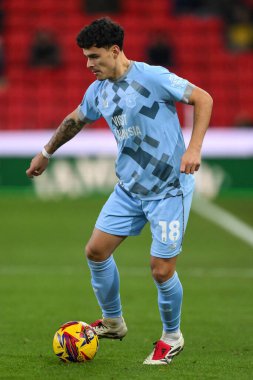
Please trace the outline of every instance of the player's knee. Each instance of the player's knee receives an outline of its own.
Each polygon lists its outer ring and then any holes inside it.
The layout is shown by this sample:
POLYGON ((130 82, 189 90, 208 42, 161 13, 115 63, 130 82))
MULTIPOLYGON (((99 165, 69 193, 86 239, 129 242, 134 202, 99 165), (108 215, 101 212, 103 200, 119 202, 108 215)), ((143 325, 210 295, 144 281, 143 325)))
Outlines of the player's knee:
POLYGON ((174 275, 175 269, 174 268, 159 266, 153 266, 151 269, 154 280, 159 283, 162 283, 166 281, 174 275))
POLYGON ((92 240, 88 242, 85 248, 85 252, 86 256, 89 260, 100 262, 106 260, 110 256, 111 252, 97 244, 93 241, 92 240))
POLYGON ((94 245, 89 242, 86 246, 85 248, 85 252, 86 256, 89 260, 96 261, 100 261, 100 257, 101 255, 98 249, 94 245))

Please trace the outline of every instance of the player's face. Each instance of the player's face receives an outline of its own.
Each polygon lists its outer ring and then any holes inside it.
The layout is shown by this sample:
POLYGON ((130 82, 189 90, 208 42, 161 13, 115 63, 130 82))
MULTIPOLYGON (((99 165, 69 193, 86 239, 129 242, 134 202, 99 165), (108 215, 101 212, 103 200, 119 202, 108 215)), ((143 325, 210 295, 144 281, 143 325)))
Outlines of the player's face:
POLYGON ((92 47, 88 49, 83 49, 83 53, 87 60, 87 68, 91 70, 95 75, 97 80, 116 79, 116 60, 119 53, 119 46, 115 45, 109 48, 102 48, 92 47))

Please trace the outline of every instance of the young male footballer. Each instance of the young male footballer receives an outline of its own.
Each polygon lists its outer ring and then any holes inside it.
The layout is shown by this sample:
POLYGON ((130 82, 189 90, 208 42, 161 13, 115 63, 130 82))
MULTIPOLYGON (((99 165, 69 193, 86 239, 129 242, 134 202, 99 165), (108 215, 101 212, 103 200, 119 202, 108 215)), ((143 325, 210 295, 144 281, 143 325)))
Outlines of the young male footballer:
POLYGON ((42 151, 33 158, 26 174, 30 177, 41 175, 46 168, 50 157, 58 148, 71 139, 86 125, 102 117, 106 120, 116 140, 118 147, 118 155, 116 161, 116 173, 119 180, 112 193, 102 209, 91 237, 86 247, 86 253, 94 292, 102 311, 102 318, 92 324, 99 337, 121 339, 127 334, 127 327, 122 315, 122 309, 119 290, 119 275, 113 255, 115 250, 127 236, 139 235, 145 224, 149 221, 152 236, 151 255, 150 263, 152 274, 158 293, 158 304, 163 328, 161 336, 150 355, 144 360, 144 364, 157 365, 167 365, 183 349, 184 340, 180 327, 181 308, 183 291, 176 269, 177 257, 181 250, 183 238, 189 216, 194 186, 194 172, 199 169, 201 161, 201 149, 205 133, 209 124, 213 102, 211 96, 203 90, 163 68, 129 60, 123 52, 124 31, 119 25, 106 17, 94 21, 80 31, 77 37, 77 43, 86 58, 88 69, 94 73, 95 81, 89 86, 80 105, 64 119, 42 151), (192 135, 186 150, 175 106, 176 101, 194 106, 194 117, 192 135))

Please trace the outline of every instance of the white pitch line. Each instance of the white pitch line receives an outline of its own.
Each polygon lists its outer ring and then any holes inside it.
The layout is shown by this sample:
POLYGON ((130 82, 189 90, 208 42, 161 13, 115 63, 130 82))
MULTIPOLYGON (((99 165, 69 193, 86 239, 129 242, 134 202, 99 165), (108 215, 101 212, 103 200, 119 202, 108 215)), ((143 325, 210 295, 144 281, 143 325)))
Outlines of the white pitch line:
POLYGON ((247 243, 253 247, 253 228, 229 212, 214 204, 209 202, 209 201, 199 197, 193 201, 193 208, 194 212, 218 225, 233 235, 247 243))

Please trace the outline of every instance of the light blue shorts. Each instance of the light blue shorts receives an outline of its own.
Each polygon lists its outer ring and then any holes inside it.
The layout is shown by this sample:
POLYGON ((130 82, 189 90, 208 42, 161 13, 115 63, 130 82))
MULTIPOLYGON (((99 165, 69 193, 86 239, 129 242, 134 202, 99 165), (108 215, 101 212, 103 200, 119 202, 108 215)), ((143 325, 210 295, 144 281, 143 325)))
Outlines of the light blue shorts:
POLYGON ((120 236, 134 236, 139 235, 146 223, 149 221, 152 235, 151 255, 156 257, 165 258, 169 258, 177 255, 182 249, 183 238, 189 215, 192 200, 193 190, 185 196, 181 195, 160 200, 144 201, 133 197, 117 184, 113 192, 102 209, 96 223, 96 228, 109 234, 120 236))

